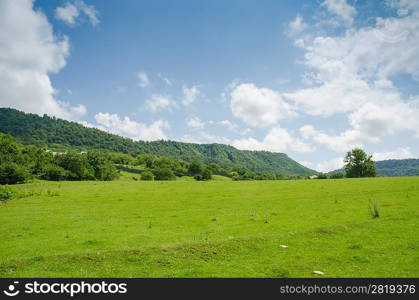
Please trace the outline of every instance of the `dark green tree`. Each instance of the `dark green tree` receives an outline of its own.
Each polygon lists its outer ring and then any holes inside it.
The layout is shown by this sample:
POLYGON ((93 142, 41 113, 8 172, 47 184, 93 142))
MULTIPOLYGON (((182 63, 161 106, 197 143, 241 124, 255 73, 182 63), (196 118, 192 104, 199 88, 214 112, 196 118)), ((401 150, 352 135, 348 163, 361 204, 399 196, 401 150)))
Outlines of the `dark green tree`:
POLYGON ((68 179, 73 180, 88 180, 95 179, 94 172, 93 168, 90 166, 86 155, 80 154, 74 151, 70 151, 64 154, 58 155, 56 157, 57 164, 68 171, 69 171, 68 175, 68 179))
POLYGON ((154 176, 152 172, 148 171, 146 171, 142 173, 140 179, 143 181, 152 181, 154 180, 154 176))
POLYGON ((188 172, 192 175, 194 175, 201 174, 204 168, 202 164, 198 161, 194 161, 189 165, 188 172))
POLYGON ((41 179, 48 180, 57 181, 64 180, 66 179, 68 174, 66 170, 58 165, 51 164, 46 166, 45 166, 41 175, 41 179))
POLYGON ((176 178, 176 177, 172 170, 168 168, 158 168, 160 169, 155 169, 154 168, 153 173, 155 177, 155 180, 160 180, 164 181, 171 180, 175 180, 176 178))
POLYGON ((18 146, 11 136, 3 134, 0 133, 0 164, 2 164, 8 162, 15 162, 18 160, 19 152, 18 146))
POLYGON ((348 152, 344 160, 345 163, 346 177, 350 178, 369 177, 376 177, 377 173, 374 161, 372 159, 372 155, 368 155, 361 149, 357 148, 348 152))
POLYGON ((28 179, 29 175, 28 171, 25 167, 12 162, 7 162, 0 165, 0 184, 12 184, 23 183, 28 179))

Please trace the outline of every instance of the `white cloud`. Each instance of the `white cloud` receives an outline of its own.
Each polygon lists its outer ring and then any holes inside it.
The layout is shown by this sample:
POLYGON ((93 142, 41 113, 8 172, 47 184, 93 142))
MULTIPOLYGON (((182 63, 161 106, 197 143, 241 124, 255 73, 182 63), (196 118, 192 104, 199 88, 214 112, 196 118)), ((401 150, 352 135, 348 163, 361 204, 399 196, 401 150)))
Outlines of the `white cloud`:
POLYGON ((201 129, 204 128, 205 124, 205 123, 200 120, 201 119, 197 117, 193 117, 189 119, 188 119, 186 123, 187 123, 187 126, 193 128, 197 129, 201 129))
POLYGON ((323 145, 333 151, 338 152, 345 152, 357 147, 362 147, 364 141, 368 139, 368 138, 358 131, 354 130, 347 130, 337 135, 330 135, 323 132, 324 131, 316 130, 312 125, 306 125, 300 128, 300 132, 305 139, 312 139, 318 144, 323 145))
POLYGON ((290 36, 294 36, 300 33, 305 30, 308 26, 308 24, 304 22, 303 17, 299 14, 298 14, 295 19, 288 24, 288 33, 290 36))
POLYGON ((290 150, 296 152, 311 152, 315 150, 312 147, 301 140, 291 135, 286 129, 277 126, 270 129, 265 137, 260 141, 252 137, 243 139, 239 139, 233 140, 231 144, 235 147, 242 150, 262 150, 274 152, 284 152, 290 150))
POLYGON ((64 21, 66 23, 71 26, 75 25, 76 19, 79 15, 80 12, 76 6, 72 4, 67 2, 66 4, 62 6, 55 9, 55 17, 60 20, 64 21))
POLYGON ((321 163, 313 163, 305 161, 300 161, 299 163, 311 169, 321 172, 325 173, 339 169, 343 168, 344 166, 344 162, 342 157, 338 157, 333 159, 320 162, 321 163))
MULTIPOLYGON (((308 73, 314 87, 304 88, 283 94, 286 99, 295 103, 296 109, 307 114, 322 117, 327 117, 338 114, 346 114, 350 128, 336 135, 331 135, 313 128, 305 128, 305 135, 318 143, 338 152, 346 151, 355 146, 360 146, 370 143, 378 143, 385 136, 393 134, 399 131, 412 131, 419 137, 419 108, 416 96, 405 98, 400 92, 392 80, 393 75, 405 74, 410 75, 413 80, 419 80, 419 46, 419 8, 409 5, 409 14, 402 14, 401 17, 377 18, 374 25, 365 27, 348 29, 343 35, 333 36, 318 36, 306 41, 301 45, 306 52, 304 58, 304 64, 313 71, 308 73)), ((397 7, 406 7, 411 1, 398 2, 397 7)))
POLYGON ((241 84, 234 87, 230 94, 231 99, 230 104, 231 110, 234 116, 240 119, 250 126, 257 127, 267 127, 276 124, 279 120, 296 115, 290 104, 285 101, 279 93, 267 88, 259 88, 252 83, 247 83, 245 84, 241 84))
POLYGON ((174 105, 174 103, 168 96, 157 94, 153 94, 150 99, 148 99, 145 103, 148 110, 152 112, 155 112, 170 108, 170 107, 174 105))
POLYGON ((139 81, 138 84, 141 88, 145 88, 145 87, 149 86, 149 80, 148 76, 145 72, 141 71, 142 72, 137 72, 137 74, 136 74, 139 81))
POLYGON ((94 116, 96 121, 100 126, 98 127, 115 134, 120 135, 131 138, 134 140, 141 140, 150 141, 154 140, 167 139, 165 131, 170 128, 168 121, 160 120, 156 121, 148 125, 143 123, 137 122, 132 120, 128 117, 121 118, 117 114, 103 113, 99 113, 94 116))
POLYGON ((394 159, 403 159, 414 158, 414 156, 409 147, 400 147, 392 151, 378 152, 373 153, 373 159, 376 161, 394 159))
POLYGON ((86 112, 86 108, 81 105, 73 107, 68 103, 55 99, 56 92, 52 85, 48 74, 59 72, 66 64, 66 59, 69 54, 69 42, 66 36, 59 38, 53 35, 52 27, 43 13, 39 10, 33 11, 33 1, 29 0, 16 1, 12 0, 2 0, 0 6, 0 105, 4 107, 10 107, 42 115, 44 113, 66 119, 77 119, 86 112))
POLYGON ((328 11, 336 15, 343 20, 346 24, 351 25, 353 25, 352 24, 354 20, 354 16, 356 13, 356 9, 352 6, 348 4, 346 0, 326 0, 321 4, 326 7, 328 11))
POLYGON ((170 80, 166 77, 160 73, 157 74, 160 79, 168 86, 172 86, 172 84, 171 80, 170 80))
POLYGON ((234 130, 233 129, 237 128, 237 125, 228 120, 222 120, 217 123, 218 124, 226 127, 230 130, 234 130))
POLYGON ((184 100, 183 98, 182 103, 184 106, 188 106, 196 101, 198 96, 200 95, 200 91, 198 86, 193 86, 189 88, 187 86, 183 86, 182 90, 184 95, 184 100))
POLYGON ((64 22, 68 25, 73 26, 75 25, 78 18, 83 14, 88 18, 92 26, 97 26, 100 22, 97 16, 98 12, 93 5, 87 5, 83 0, 77 0, 72 3, 68 2, 62 6, 55 9, 55 17, 60 20, 64 22))

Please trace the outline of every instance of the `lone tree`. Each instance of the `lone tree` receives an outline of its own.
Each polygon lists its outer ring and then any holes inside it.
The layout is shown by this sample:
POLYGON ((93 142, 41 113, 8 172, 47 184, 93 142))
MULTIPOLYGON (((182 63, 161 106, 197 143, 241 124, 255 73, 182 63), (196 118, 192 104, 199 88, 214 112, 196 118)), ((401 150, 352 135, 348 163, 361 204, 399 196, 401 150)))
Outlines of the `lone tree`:
POLYGON ((350 178, 369 177, 375 177, 377 174, 375 164, 372 159, 372 155, 368 155, 361 149, 357 148, 348 152, 344 160, 345 163, 346 177, 350 178))

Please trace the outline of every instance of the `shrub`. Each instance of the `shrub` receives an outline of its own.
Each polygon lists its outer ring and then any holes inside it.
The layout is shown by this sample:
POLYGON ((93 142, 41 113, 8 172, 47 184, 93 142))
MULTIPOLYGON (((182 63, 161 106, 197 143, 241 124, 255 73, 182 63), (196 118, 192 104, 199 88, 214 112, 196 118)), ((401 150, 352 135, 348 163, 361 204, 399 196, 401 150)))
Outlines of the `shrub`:
POLYGON ((165 168, 161 168, 153 170, 153 173, 155 177, 155 180, 165 180, 163 181, 171 180, 175 180, 176 178, 176 177, 171 169, 165 168))
POLYGON ((8 186, 0 186, 0 202, 5 202, 11 199, 12 198, 14 193, 12 189, 8 186))
POLYGON ((0 166, 0 184, 14 184, 21 183, 25 182, 28 178, 29 177, 29 173, 27 169, 14 163, 6 163, 1 165, 0 166))
POLYGON ((154 176, 152 172, 148 171, 146 171, 142 173, 140 179, 143 181, 150 181, 154 180, 154 176))
POLYGON ((328 178, 326 174, 322 173, 318 174, 318 177, 316 178, 321 179, 327 179, 328 178))
POLYGON ((86 156, 86 155, 79 154, 71 150, 70 152, 56 156, 57 164, 69 172, 67 178, 71 180, 90 180, 95 179, 94 169, 90 165, 86 156))
POLYGON ((194 176, 194 179, 198 181, 202 181, 211 180, 212 178, 212 174, 209 168, 205 168, 201 173, 194 176))
POLYGON ((41 179, 50 180, 56 181, 65 180, 67 176, 67 171, 63 168, 59 166, 50 164, 44 167, 41 177, 41 179))
POLYGON ((198 181, 202 181, 203 179, 202 175, 200 174, 198 174, 194 176, 194 179, 198 181))
POLYGON ((345 174, 341 172, 337 173, 334 173, 330 175, 330 178, 333 179, 340 179, 345 177, 345 174))
POLYGON ((195 175, 200 174, 203 172, 203 166, 200 162, 196 161, 193 161, 189 166, 188 171, 191 175, 195 175))

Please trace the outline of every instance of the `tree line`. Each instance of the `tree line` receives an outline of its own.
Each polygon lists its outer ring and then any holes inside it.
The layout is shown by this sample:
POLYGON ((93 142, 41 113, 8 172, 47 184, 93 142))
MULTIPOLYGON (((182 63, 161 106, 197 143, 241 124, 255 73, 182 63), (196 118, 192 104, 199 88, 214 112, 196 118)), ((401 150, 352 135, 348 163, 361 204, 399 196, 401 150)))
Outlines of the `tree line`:
MULTIPOLYGON (((174 160, 179 159, 190 163, 196 161, 206 164, 215 163, 224 169, 242 168, 250 172, 283 174, 289 176, 294 174, 305 175, 312 175, 317 173, 301 165, 283 153, 273 153, 265 151, 251 151, 239 150, 229 145, 215 144, 199 144, 160 140, 161 141, 135 141, 93 128, 88 128, 80 124, 45 115, 42 117, 35 114, 28 114, 11 108, 0 108, 0 132, 9 134, 23 144, 49 148, 58 147, 64 147, 82 150, 97 150, 103 152, 115 152, 128 154, 134 157, 141 154, 151 154, 170 158, 174 160)), ((248 178, 239 174, 236 178, 248 178)))
POLYGON ((140 180, 174 180, 178 177, 190 176, 199 181, 211 180, 214 174, 228 177, 234 180, 265 180, 288 179, 302 179, 304 176, 278 174, 262 172, 253 172, 240 167, 224 168, 213 162, 206 164, 199 161, 187 162, 183 160, 150 154, 141 154, 134 156, 122 153, 104 152, 95 150, 83 151, 77 151, 73 149, 68 149, 61 152, 54 152, 46 148, 33 145, 24 145, 17 143, 10 135, 0 134, 0 184, 12 184, 21 183, 34 178, 57 181, 64 180, 95 180, 110 181, 118 178, 120 173, 119 169, 126 169, 130 171, 135 171, 140 174, 140 180))

